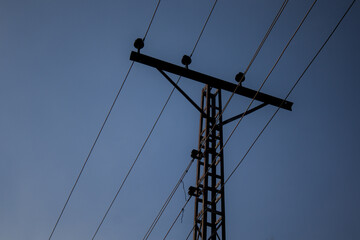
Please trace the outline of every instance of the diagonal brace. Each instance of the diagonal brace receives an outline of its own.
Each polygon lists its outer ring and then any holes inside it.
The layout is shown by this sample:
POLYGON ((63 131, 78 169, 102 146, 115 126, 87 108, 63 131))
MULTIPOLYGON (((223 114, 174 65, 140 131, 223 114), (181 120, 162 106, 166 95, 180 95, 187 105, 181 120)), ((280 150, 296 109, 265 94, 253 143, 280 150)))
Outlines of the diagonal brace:
POLYGON ((243 116, 245 116, 262 108, 266 106, 267 105, 269 104, 267 103, 263 103, 247 111, 237 115, 222 122, 222 125, 224 125, 240 118, 243 116))
POLYGON ((158 68, 156 69, 173 85, 187 100, 202 114, 206 116, 208 115, 192 100, 178 85, 165 73, 165 72, 158 68))

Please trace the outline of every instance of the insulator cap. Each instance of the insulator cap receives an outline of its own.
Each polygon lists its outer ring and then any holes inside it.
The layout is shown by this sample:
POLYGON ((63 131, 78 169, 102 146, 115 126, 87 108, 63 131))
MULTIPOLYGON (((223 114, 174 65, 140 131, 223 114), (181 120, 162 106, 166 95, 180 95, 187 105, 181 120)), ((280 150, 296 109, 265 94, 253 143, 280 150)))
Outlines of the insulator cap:
POLYGON ((194 159, 201 159, 202 157, 202 153, 197 150, 193 149, 191 152, 191 157, 194 159))
POLYGON ((245 81, 245 77, 244 73, 240 72, 235 76, 235 80, 238 82, 242 81, 241 82, 241 83, 245 81))
POLYGON ((140 49, 142 49, 144 47, 144 43, 143 39, 139 38, 137 38, 134 43, 134 47, 140 51, 140 49))
POLYGON ((188 190, 188 192, 189 196, 193 196, 198 197, 200 196, 201 192, 198 188, 191 186, 190 186, 188 190))
POLYGON ((184 55, 181 61, 183 65, 185 65, 187 68, 189 64, 190 65, 192 61, 190 56, 184 55))

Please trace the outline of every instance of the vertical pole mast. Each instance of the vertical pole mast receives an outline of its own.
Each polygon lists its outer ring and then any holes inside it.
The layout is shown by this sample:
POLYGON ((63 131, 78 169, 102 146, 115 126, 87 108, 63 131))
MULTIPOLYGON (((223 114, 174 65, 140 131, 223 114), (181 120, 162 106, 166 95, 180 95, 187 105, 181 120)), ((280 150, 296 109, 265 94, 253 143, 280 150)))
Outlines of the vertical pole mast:
POLYGON ((194 221, 195 227, 193 237, 194 240, 217 240, 215 239, 225 240, 225 212, 224 189, 222 186, 224 179, 224 171, 223 154, 221 151, 223 144, 222 117, 216 125, 216 119, 221 113, 222 108, 221 103, 221 90, 217 89, 213 92, 211 87, 206 85, 202 91, 202 98, 201 106, 202 110, 205 114, 201 113, 200 118, 200 125, 198 151, 202 152, 201 156, 197 161, 197 168, 196 185, 197 193, 195 197, 195 206, 194 221))

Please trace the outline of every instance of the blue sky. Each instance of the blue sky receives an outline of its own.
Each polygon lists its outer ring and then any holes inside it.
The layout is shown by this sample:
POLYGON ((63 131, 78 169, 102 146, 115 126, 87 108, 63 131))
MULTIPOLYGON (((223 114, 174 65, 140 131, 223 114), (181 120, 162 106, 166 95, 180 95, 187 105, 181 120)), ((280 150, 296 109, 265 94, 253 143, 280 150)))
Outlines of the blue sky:
MULTIPOLYGON (((19 1, 1 0, 0 5, 0 179, 0 239, 47 239, 89 150, 131 63, 129 57, 135 39, 144 35, 157 1, 110 1, 19 1)), ((226 186, 227 239, 292 239, 327 240, 360 238, 360 174, 359 80, 358 76, 360 49, 360 13, 359 4, 355 3, 349 14, 289 98, 294 104, 292 112, 281 110, 226 186)), ((135 64, 120 96, 59 224, 52 239, 91 239, 104 213, 145 139, 171 90, 171 86, 155 69, 139 64, 135 64)), ((142 239, 155 216, 190 160, 190 151, 197 146, 199 114, 179 93, 175 93, 98 234, 96 239, 142 239)), ((235 83, 234 76, 245 69, 283 1, 248 0, 240 1, 231 0, 218 2, 192 59, 191 69, 235 83)), ((180 65, 182 55, 190 54, 214 1, 162 1, 148 35, 142 53, 180 65)), ((278 97, 284 97, 343 14, 351 1, 323 1, 319 0, 262 91, 278 97)), ((290 1, 247 75, 243 86, 255 89, 259 87, 312 2, 308 1, 290 1)), ((244 118, 225 150, 225 177, 231 172, 276 108, 268 106, 244 118)), ((184 191, 180 188, 149 239, 161 239, 185 202, 184 191)), ((193 224, 193 201, 185 209, 183 221, 176 224, 168 239, 185 239, 193 224)), ((226 119, 245 110, 250 100, 235 95, 224 114, 226 119)), ((179 85, 198 103, 202 85, 187 79, 182 79, 179 85)), ((195 165, 184 180, 185 188, 195 184, 195 165)), ((227 138, 235 123, 225 126, 223 137, 227 138)), ((230 94, 223 93, 225 101, 230 94)))

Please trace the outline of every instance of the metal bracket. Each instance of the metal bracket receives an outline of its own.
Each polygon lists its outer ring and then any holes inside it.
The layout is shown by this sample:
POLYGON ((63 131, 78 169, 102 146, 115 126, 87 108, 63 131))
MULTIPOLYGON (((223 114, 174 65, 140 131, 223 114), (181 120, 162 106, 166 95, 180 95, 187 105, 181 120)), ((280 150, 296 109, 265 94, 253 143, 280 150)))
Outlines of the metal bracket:
POLYGON ((186 98, 200 113, 205 115, 206 117, 207 115, 192 99, 177 85, 165 72, 158 68, 157 69, 171 84, 186 98))
POLYGON ((237 115, 222 122, 222 125, 224 125, 240 118, 243 116, 245 116, 268 105, 267 103, 263 103, 247 111, 237 115))
POLYGON ((179 66, 157 59, 146 55, 135 52, 131 52, 130 60, 137 62, 156 68, 156 69, 176 74, 184 77, 190 79, 206 84, 214 88, 221 89, 231 92, 235 92, 235 94, 241 95, 250 99, 255 98, 255 100, 265 103, 291 111, 293 103, 276 97, 241 86, 237 87, 237 85, 214 77, 179 66))

